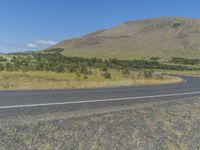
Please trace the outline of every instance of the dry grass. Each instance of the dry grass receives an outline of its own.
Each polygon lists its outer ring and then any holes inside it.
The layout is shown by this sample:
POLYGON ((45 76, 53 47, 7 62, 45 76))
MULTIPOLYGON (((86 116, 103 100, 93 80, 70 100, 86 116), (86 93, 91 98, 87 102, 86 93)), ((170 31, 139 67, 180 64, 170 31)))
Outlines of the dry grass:
POLYGON ((20 89, 52 89, 83 88, 87 88, 108 87, 120 86, 139 85, 160 84, 178 82, 182 81, 180 80, 182 79, 176 77, 172 77, 166 76, 161 78, 156 76, 154 76, 151 78, 138 77, 138 72, 133 72, 127 77, 123 77, 119 71, 115 70, 110 70, 112 78, 113 79, 104 79, 101 75, 100 71, 95 69, 92 70, 93 74, 89 75, 82 75, 78 78, 76 74, 70 73, 66 73, 44 72, 35 71, 27 72, 0 72, 0 88, 1 90, 20 89))
POLYGON ((146 149, 153 150, 160 149, 167 150, 178 149, 182 150, 187 149, 199 149, 200 142, 200 128, 199 124, 200 120, 200 96, 187 99, 181 99, 165 102, 156 102, 135 104, 131 104, 128 106, 119 106, 107 108, 102 108, 80 111, 58 113, 35 116, 21 116, 13 118, 0 118, 0 144, 2 150, 11 149, 34 149, 49 150, 60 149, 93 150, 99 149, 104 150, 118 149, 122 150, 133 149, 146 149))
POLYGON ((174 75, 180 75, 189 76, 200 77, 200 70, 195 70, 191 71, 187 70, 179 70, 181 71, 175 70, 157 70, 160 72, 169 74, 174 75))

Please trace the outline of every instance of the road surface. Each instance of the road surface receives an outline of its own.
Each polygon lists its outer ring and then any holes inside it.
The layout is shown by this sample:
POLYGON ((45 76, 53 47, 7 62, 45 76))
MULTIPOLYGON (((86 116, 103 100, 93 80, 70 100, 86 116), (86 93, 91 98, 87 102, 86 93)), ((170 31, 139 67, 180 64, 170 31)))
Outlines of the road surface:
POLYGON ((15 115, 25 115, 56 112, 61 111, 72 111, 76 110, 93 108, 98 107, 109 107, 119 105, 128 105, 132 103, 139 102, 161 100, 171 100, 184 97, 200 96, 200 78, 190 77, 183 77, 185 82, 175 84, 171 84, 151 86, 143 86, 112 88, 87 89, 69 90, 54 90, 16 91, 0 91, 0 116, 15 115))

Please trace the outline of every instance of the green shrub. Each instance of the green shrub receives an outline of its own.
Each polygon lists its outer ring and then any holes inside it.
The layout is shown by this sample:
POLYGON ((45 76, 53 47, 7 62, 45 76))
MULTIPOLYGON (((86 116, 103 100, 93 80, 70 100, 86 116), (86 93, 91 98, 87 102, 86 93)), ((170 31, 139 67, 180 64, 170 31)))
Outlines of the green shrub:
POLYGON ((107 72, 109 70, 105 67, 104 66, 101 70, 104 72, 107 72))
POLYGON ((4 62, 8 60, 4 57, 2 56, 1 56, 0 57, 0 62, 4 62))
POLYGON ((153 74, 153 71, 151 70, 147 70, 149 71, 144 71, 144 77, 147 78, 152 78, 153 74))
POLYGON ((111 79, 111 73, 110 73, 106 71, 107 72, 102 72, 101 75, 106 79, 111 79))
POLYGON ((89 77, 85 75, 83 78, 85 80, 89 79, 87 78, 89 77))
POLYGON ((127 69, 123 69, 121 72, 122 76, 127 77, 130 75, 130 71, 127 69))

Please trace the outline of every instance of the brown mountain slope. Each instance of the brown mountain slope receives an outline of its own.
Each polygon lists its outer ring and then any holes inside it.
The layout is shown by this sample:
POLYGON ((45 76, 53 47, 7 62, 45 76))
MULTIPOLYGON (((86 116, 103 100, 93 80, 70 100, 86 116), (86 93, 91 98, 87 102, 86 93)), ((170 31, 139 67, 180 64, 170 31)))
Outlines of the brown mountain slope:
POLYGON ((170 58, 175 56, 180 57, 195 58, 200 57, 200 20, 194 19, 169 17, 171 18, 159 18, 149 19, 137 21, 132 21, 126 22, 120 25, 107 30, 100 30, 78 38, 63 41, 53 47, 58 48, 64 48, 63 54, 69 56, 94 57, 111 58, 109 57, 116 58, 127 59, 157 56, 161 58, 170 58))

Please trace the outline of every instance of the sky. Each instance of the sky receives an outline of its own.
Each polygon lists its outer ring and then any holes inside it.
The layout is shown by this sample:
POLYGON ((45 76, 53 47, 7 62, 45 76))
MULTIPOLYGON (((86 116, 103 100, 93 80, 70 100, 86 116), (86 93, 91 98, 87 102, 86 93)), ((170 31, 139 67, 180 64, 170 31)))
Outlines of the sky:
POLYGON ((126 21, 133 20, 138 20, 147 18, 164 17, 178 17, 176 16, 195 18, 200 19, 200 13, 199 8, 200 4, 200 0, 0 0, 0 52, 6 53, 20 51, 40 50, 51 46, 63 40, 76 37, 101 29, 107 29, 120 24, 126 21))

